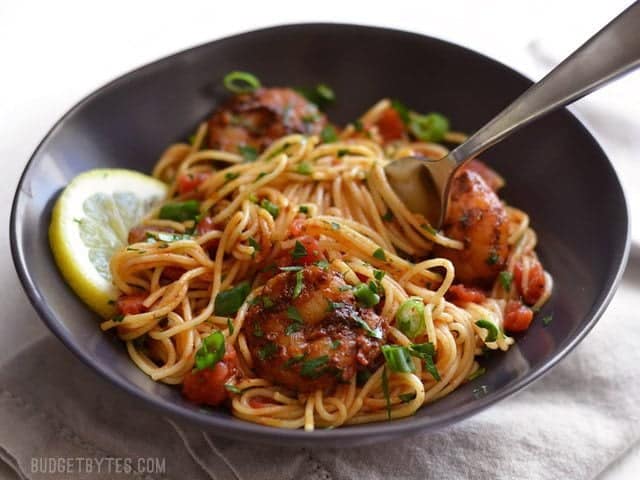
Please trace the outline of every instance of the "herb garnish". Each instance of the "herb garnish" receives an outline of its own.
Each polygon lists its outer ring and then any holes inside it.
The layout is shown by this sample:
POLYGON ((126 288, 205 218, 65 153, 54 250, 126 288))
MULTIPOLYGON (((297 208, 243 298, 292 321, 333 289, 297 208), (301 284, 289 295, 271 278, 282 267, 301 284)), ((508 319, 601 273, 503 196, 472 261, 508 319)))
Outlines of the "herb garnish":
POLYGON ((277 219, 278 216, 280 211, 279 207, 267 199, 266 198, 261 200, 260 206, 268 212, 269 212, 274 219, 277 219))
POLYGON ((313 170, 310 164, 306 162, 301 162, 301 163, 297 165, 296 170, 297 173, 304 175, 311 175, 313 171, 313 170))
POLYGON ((337 141, 338 137, 337 133, 335 129, 332 125, 326 125, 322 130, 320 134, 321 139, 323 143, 332 143, 337 141))
POLYGON ((245 162, 253 162, 257 159, 258 155, 258 152, 254 147, 246 145, 242 145, 238 147, 238 150, 245 162))
POLYGON ((384 261, 386 261, 386 256, 385 252, 382 248, 378 248, 373 252, 372 256, 377 259, 384 261))
POLYGON ((506 292, 510 292, 512 284, 513 276, 509 271, 501 271, 499 274, 499 280, 503 288, 506 292))
POLYGON ((378 339, 382 339, 383 336, 382 329, 379 327, 372 329, 359 315, 355 314, 350 317, 354 320, 357 325, 365 331, 367 335, 373 338, 378 339))
POLYGON ((381 216, 382 220, 386 222, 390 222, 393 221, 394 217, 393 213, 389 208, 385 214, 381 216))
POLYGON ((496 342, 498 335, 498 329, 494 323, 484 319, 477 320, 475 323, 478 327, 486 329, 488 332, 484 340, 485 344, 486 343, 496 342))
POLYGON ((261 347, 258 351, 258 357, 263 361, 268 359, 272 357, 278 351, 278 347, 275 343, 271 342, 270 342, 261 347))
POLYGON ((163 205, 158 214, 158 218, 172 221, 183 222, 189 220, 194 220, 200 214, 200 203, 196 200, 189 200, 182 202, 174 202, 163 205))
POLYGON ((315 379, 322 375, 326 369, 327 364, 329 359, 327 355, 322 356, 304 361, 301 368, 300 372, 300 376, 315 379))
POLYGON ((235 315, 244 302, 250 291, 250 287, 249 283, 245 281, 228 290, 220 292, 216 295, 214 306, 214 313, 218 316, 226 316, 235 315))
POLYGON ((217 331, 204 338, 202 344, 196 353, 195 358, 195 367, 197 370, 201 370, 205 368, 212 367, 222 359, 225 353, 225 340, 224 335, 219 331, 217 331))
POLYGON ((493 251, 492 250, 486 260, 486 263, 489 265, 493 265, 497 264, 500 259, 500 258, 497 252, 493 251))
POLYGON ((300 241, 296 240, 294 248, 291 254, 294 259, 297 259, 302 258, 308 255, 308 253, 305 247, 300 241))
POLYGON ((304 286, 303 279, 303 272, 302 270, 298 270, 295 275, 295 285, 293 291, 293 298, 297 298, 301 293, 304 286))

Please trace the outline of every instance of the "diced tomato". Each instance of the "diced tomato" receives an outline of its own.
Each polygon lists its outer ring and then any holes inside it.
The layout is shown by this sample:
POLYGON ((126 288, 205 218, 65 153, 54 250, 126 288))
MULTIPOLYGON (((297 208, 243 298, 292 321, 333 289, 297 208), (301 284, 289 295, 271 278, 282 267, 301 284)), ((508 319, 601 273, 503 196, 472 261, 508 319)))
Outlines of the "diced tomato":
POLYGON ((485 301, 486 295, 479 289, 471 287, 467 287, 462 284, 458 284, 450 287, 445 296, 447 300, 459 306, 463 305, 470 302, 477 303, 481 303, 485 301))
POLYGON ((382 112, 382 113, 376 124, 380 134, 385 142, 400 139, 402 138, 405 131, 405 127, 401 117, 395 108, 389 108, 382 112))
POLYGON ((196 231, 197 235, 203 235, 207 233, 216 229, 216 226, 213 221, 212 217, 204 216, 198 223, 196 227, 196 231))
POLYGON ((178 184, 177 189, 180 194, 188 193, 193 191, 210 176, 210 173, 204 172, 199 172, 194 174, 193 173, 185 174, 181 175, 178 179, 178 184))
POLYGON ((304 236, 297 239, 304 247, 307 253, 305 256, 294 258, 292 256, 292 262, 297 265, 309 265, 314 263, 322 259, 325 259, 324 255, 321 253, 320 248, 318 242, 314 237, 308 236, 304 236))
POLYGON ((546 281, 543 268, 541 264, 537 259, 533 259, 528 270, 528 279, 526 287, 523 284, 523 271, 524 269, 522 261, 515 264, 514 271, 514 281, 526 304, 533 305, 541 298, 544 293, 546 285, 546 281))
POLYGON ((473 159, 467 163, 464 168, 475 172, 479 174, 482 178, 492 190, 496 191, 503 187, 505 183, 504 179, 496 172, 480 160, 473 159))
POLYGON ((168 266, 163 269, 162 273, 162 277, 174 281, 178 280, 186 271, 184 268, 171 266, 168 266))
POLYGON ((515 300, 512 300, 507 303, 505 310, 504 329, 507 331, 516 333, 526 331, 530 325, 533 318, 533 311, 519 301, 515 300))
POLYGON ((236 369, 236 354, 234 348, 227 345, 227 350, 223 359, 217 363, 211 368, 206 368, 202 370, 195 370, 186 374, 183 382, 182 391, 183 395, 189 400, 197 404, 203 404, 217 406, 223 403, 229 397, 228 392, 224 385, 235 373, 236 369))
POLYGON ((259 408, 273 406, 274 404, 273 400, 271 398, 262 396, 255 396, 250 398, 248 402, 251 407, 254 408, 259 408))
POLYGON ((142 294, 122 295, 118 298, 116 303, 118 308, 121 313, 125 315, 142 313, 148 310, 143 304, 148 294, 144 293, 142 294))
MULTIPOLYGON (((209 232, 217 229, 213 221, 212 217, 207 216, 202 218, 199 222, 196 227, 196 235, 203 235, 209 232)), ((215 238, 208 241, 202 245, 205 250, 213 249, 218 246, 219 242, 219 238, 215 238)))
POLYGON ((297 237, 301 236, 304 230, 304 224, 306 219, 303 217, 297 216, 299 217, 294 218, 291 223, 289 227, 289 232, 292 237, 297 237))

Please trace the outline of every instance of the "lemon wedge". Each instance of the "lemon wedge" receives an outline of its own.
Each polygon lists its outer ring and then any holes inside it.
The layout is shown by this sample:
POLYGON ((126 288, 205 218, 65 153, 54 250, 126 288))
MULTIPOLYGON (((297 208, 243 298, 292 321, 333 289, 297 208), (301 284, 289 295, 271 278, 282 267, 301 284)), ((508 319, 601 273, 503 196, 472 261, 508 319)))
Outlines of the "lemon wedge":
POLYGON ((126 245, 129 230, 138 223, 150 209, 167 196, 167 184, 138 172, 122 169, 95 169, 79 175, 69 183, 57 200, 53 210, 49 233, 50 244, 55 260, 65 279, 79 297, 91 308, 105 318, 110 318, 116 313, 115 302, 117 291, 112 281, 109 263, 111 256, 126 245))

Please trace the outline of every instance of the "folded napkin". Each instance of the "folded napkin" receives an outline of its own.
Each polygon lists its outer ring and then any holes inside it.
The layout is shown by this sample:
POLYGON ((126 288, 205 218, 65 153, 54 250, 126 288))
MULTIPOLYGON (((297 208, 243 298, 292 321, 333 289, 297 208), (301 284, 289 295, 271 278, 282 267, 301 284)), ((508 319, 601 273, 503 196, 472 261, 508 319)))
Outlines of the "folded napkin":
POLYGON ((270 447, 216 438, 211 434, 165 419, 93 373, 64 348, 59 341, 48 333, 30 344, 0 368, 0 459, 21 478, 74 479, 117 478, 164 479, 309 479, 313 480, 435 478, 441 480, 467 478, 593 479, 640 439, 640 331, 637 327, 640 298, 640 257, 632 258, 617 295, 603 318, 579 347, 542 379, 520 393, 463 422, 432 433, 423 433, 360 448, 314 449, 270 447), (77 470, 54 473, 58 466, 45 463, 70 461, 77 470), (92 462, 93 472, 78 471, 84 462, 92 462), (131 471, 116 471, 115 461, 131 471))

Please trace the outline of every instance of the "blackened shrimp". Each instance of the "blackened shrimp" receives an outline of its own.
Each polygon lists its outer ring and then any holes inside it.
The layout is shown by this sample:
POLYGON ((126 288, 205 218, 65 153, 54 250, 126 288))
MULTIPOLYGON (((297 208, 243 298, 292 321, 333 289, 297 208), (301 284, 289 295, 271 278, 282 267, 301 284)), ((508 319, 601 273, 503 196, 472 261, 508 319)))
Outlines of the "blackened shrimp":
POLYGON ((491 285, 500 271, 504 269, 509 250, 508 241, 508 217, 504 206, 494 191, 489 187, 480 174, 469 169, 463 169, 452 182, 449 212, 443 229, 445 234, 451 238, 462 241, 464 246, 461 251, 440 246, 434 248, 434 255, 447 258, 454 263, 457 280, 463 283, 487 287, 491 285))
POLYGON ((235 95, 214 112, 209 122, 209 147, 237 153, 240 147, 251 147, 261 151, 278 138, 292 133, 319 134, 328 121, 315 105, 290 88, 261 88, 252 92, 235 95))
POLYGON ((249 309, 245 323, 245 331, 257 374, 277 384, 298 392, 309 392, 318 389, 330 391, 339 383, 348 382, 360 370, 374 367, 381 362, 380 349, 386 335, 387 323, 372 309, 359 306, 350 288, 339 274, 312 265, 299 270, 280 273, 268 281, 249 309))

